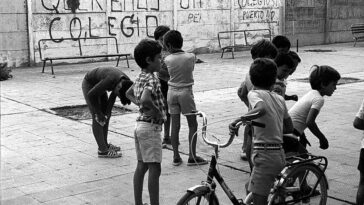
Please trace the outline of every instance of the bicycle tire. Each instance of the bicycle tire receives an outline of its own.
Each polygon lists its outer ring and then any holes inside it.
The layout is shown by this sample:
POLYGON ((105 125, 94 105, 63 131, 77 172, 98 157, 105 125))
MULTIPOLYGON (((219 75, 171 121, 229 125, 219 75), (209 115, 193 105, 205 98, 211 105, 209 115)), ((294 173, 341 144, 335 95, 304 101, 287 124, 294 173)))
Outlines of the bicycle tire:
POLYGON ((177 205, 219 205, 219 202, 215 194, 213 193, 211 197, 211 193, 206 191, 207 192, 202 192, 196 193, 189 191, 178 201, 177 205), (211 198, 211 204, 209 201, 211 198))
POLYGON ((312 164, 303 164, 292 168, 287 170, 288 172, 283 182, 281 183, 280 188, 275 189, 275 191, 269 198, 269 205, 275 205, 300 204, 301 202, 308 203, 312 205, 326 205, 327 201, 327 193, 328 185, 324 175, 321 178, 316 188, 319 192, 312 196, 308 197, 309 193, 307 190, 310 190, 307 187, 313 187, 316 183, 318 181, 318 177, 323 174, 319 167, 311 163, 312 164), (304 185, 306 188, 306 193, 302 189, 302 176, 306 176, 305 178, 308 186, 304 185), (298 188, 298 191, 286 192, 290 188, 298 188))

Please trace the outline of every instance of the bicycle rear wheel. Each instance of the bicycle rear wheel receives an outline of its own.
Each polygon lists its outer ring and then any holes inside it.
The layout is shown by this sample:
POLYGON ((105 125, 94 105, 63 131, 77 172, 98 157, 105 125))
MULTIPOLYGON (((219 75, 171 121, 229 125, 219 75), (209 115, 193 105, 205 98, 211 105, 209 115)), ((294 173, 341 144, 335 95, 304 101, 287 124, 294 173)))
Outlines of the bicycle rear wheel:
POLYGON ((327 192, 328 186, 323 172, 316 166, 312 164, 303 164, 288 170, 288 173, 279 187, 275 191, 271 196, 269 200, 269 205, 290 204, 299 204, 322 205, 326 205, 327 201, 327 192))
POLYGON ((208 192, 204 192, 196 193, 188 191, 178 202, 177 205, 219 205, 218 199, 214 193, 211 195, 212 194, 208 192), (210 202, 211 199, 211 204, 210 202))

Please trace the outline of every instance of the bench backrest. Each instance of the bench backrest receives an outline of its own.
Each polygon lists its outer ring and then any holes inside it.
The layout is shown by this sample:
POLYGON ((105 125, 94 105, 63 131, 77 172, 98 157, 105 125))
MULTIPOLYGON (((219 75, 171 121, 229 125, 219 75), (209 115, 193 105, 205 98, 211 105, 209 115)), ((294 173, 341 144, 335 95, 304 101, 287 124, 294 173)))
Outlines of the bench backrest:
POLYGON ((222 48, 230 46, 243 48, 245 47, 250 48, 253 43, 258 39, 264 38, 267 39, 271 40, 271 33, 270 29, 252 29, 248 30, 244 30, 224 31, 218 32, 218 40, 220 48, 222 48))
POLYGON ((356 35, 360 35, 360 33, 362 37, 364 34, 364 23, 362 24, 352 24, 351 27, 352 34, 355 36, 356 35))
POLYGON ((83 37, 85 38, 72 39, 74 38, 50 39, 40 39, 38 42, 38 49, 41 60, 51 57, 61 57, 84 56, 103 55, 111 54, 115 54, 119 53, 118 43, 116 37, 83 37))

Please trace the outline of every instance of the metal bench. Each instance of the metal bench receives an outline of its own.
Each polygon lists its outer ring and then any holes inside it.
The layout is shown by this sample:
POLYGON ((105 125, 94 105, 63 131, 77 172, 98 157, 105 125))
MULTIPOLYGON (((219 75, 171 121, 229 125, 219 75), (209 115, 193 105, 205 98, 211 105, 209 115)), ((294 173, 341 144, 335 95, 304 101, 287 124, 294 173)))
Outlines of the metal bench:
POLYGON ((249 35, 250 36, 261 36, 270 40, 271 40, 271 33, 270 29, 253 29, 249 30, 244 30, 224 31, 218 32, 218 40, 219 46, 222 51, 221 58, 223 58, 224 53, 227 52, 232 52, 232 57, 234 60, 234 51, 250 49, 252 45, 248 40, 249 35))
POLYGON ((361 41, 364 40, 364 23, 360 24, 353 24, 351 25, 351 29, 354 41, 354 48, 356 45, 357 41, 361 41))
POLYGON ((129 64, 128 57, 132 55, 129 53, 119 53, 118 43, 116 37, 85 37, 76 39, 72 38, 52 39, 40 39, 38 42, 38 46, 40 58, 43 62, 43 66, 42 73, 44 73, 45 66, 47 61, 50 61, 52 74, 54 75, 53 62, 55 60, 77 59, 96 58, 100 58, 117 57, 117 61, 116 66, 119 66, 120 57, 125 57, 127 64, 129 68, 129 64), (110 45, 116 48, 111 52, 107 47, 103 54, 100 52, 102 46, 107 46, 107 41, 109 39, 113 41, 113 44, 110 45), (86 42, 99 41, 104 39, 106 41, 99 44, 87 45, 86 42), (53 48, 53 52, 50 56, 45 55, 45 50, 53 48), (93 48, 91 52, 84 53, 85 47, 93 48), (101 48, 99 49, 94 49, 95 46, 101 48))

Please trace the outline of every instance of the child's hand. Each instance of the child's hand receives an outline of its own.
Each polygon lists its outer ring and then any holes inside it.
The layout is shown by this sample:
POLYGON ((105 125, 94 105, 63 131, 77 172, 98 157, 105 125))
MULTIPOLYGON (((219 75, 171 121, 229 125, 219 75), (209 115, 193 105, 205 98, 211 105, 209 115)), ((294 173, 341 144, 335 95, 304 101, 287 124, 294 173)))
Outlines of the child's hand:
POLYGON ((238 133, 239 127, 236 126, 236 123, 232 122, 234 123, 230 123, 229 126, 229 133, 230 135, 234 135, 238 136, 238 133))
POLYGON ((291 98, 291 100, 296 101, 298 101, 298 96, 296 95, 292 95, 291 98))
POLYGON ((320 148, 325 150, 326 149, 330 146, 329 145, 328 141, 325 137, 321 139, 320 139, 319 143, 320 141, 320 148))

